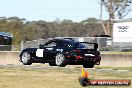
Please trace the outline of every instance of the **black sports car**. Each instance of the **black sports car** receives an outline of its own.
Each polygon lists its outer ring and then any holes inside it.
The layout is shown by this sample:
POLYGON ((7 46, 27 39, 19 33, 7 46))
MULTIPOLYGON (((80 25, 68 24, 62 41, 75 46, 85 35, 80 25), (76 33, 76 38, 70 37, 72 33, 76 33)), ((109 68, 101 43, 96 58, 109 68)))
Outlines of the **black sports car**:
POLYGON ((61 67, 65 67, 67 65, 83 65, 83 67, 88 68, 93 68, 95 64, 96 65, 99 65, 100 63, 101 58, 100 53, 97 48, 98 48, 98 44, 96 43, 80 42, 75 41, 71 39, 52 39, 50 40, 44 44, 43 45, 39 45, 39 48, 27 48, 21 51, 20 56, 20 61, 25 65, 31 65, 33 63, 49 63, 50 66, 56 66, 56 65, 61 67))

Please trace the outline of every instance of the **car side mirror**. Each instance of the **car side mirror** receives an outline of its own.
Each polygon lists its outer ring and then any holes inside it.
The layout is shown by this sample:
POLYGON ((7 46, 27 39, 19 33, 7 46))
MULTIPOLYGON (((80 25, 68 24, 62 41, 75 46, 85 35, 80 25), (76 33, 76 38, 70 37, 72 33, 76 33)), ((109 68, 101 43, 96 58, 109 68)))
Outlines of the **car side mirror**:
POLYGON ((42 49, 43 47, 42 43, 41 45, 40 43, 39 48, 42 49))

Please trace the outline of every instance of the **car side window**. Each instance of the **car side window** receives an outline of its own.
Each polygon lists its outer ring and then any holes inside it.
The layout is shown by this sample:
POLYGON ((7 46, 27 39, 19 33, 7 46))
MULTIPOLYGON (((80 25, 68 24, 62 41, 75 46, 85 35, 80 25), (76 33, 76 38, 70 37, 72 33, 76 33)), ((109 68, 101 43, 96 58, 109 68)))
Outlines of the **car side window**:
POLYGON ((55 42, 50 42, 50 43, 45 46, 48 47, 53 47, 57 45, 57 43, 55 42))
POLYGON ((58 42, 56 46, 59 47, 63 47, 63 44, 59 42, 58 42))
POLYGON ((73 46, 70 44, 63 44, 64 47, 68 48, 72 48, 73 46))

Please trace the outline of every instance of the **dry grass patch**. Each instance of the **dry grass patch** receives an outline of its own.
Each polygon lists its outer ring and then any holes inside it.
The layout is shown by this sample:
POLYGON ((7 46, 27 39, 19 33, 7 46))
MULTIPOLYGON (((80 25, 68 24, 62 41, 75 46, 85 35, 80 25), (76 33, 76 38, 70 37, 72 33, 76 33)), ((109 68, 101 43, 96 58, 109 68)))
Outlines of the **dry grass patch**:
MULTIPOLYGON (((4 68, 0 68, 0 88, 82 88, 82 85, 81 87, 78 81, 78 78, 81 74, 80 68, 61 68, 51 67, 48 69, 34 69, 26 67, 15 67, 11 68, 5 67, 4 68)), ((131 79, 132 81, 132 72, 126 73, 119 73, 103 71, 97 71, 94 69, 87 69, 87 70, 90 74, 90 78, 95 79, 115 79, 113 78, 122 79, 120 78, 127 79, 131 79)), ((106 87, 102 86, 100 87, 95 87, 98 88, 132 88, 132 86, 130 87, 106 87)), ((87 87, 90 88, 95 88, 94 86, 92 87, 87 87)))

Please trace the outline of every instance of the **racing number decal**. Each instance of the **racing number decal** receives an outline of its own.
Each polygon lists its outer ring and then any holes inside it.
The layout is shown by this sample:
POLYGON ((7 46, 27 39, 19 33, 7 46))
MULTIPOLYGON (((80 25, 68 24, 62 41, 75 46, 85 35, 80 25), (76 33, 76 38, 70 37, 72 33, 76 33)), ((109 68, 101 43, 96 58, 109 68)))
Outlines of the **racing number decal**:
POLYGON ((37 57, 43 57, 43 53, 44 49, 37 49, 36 54, 37 57))

